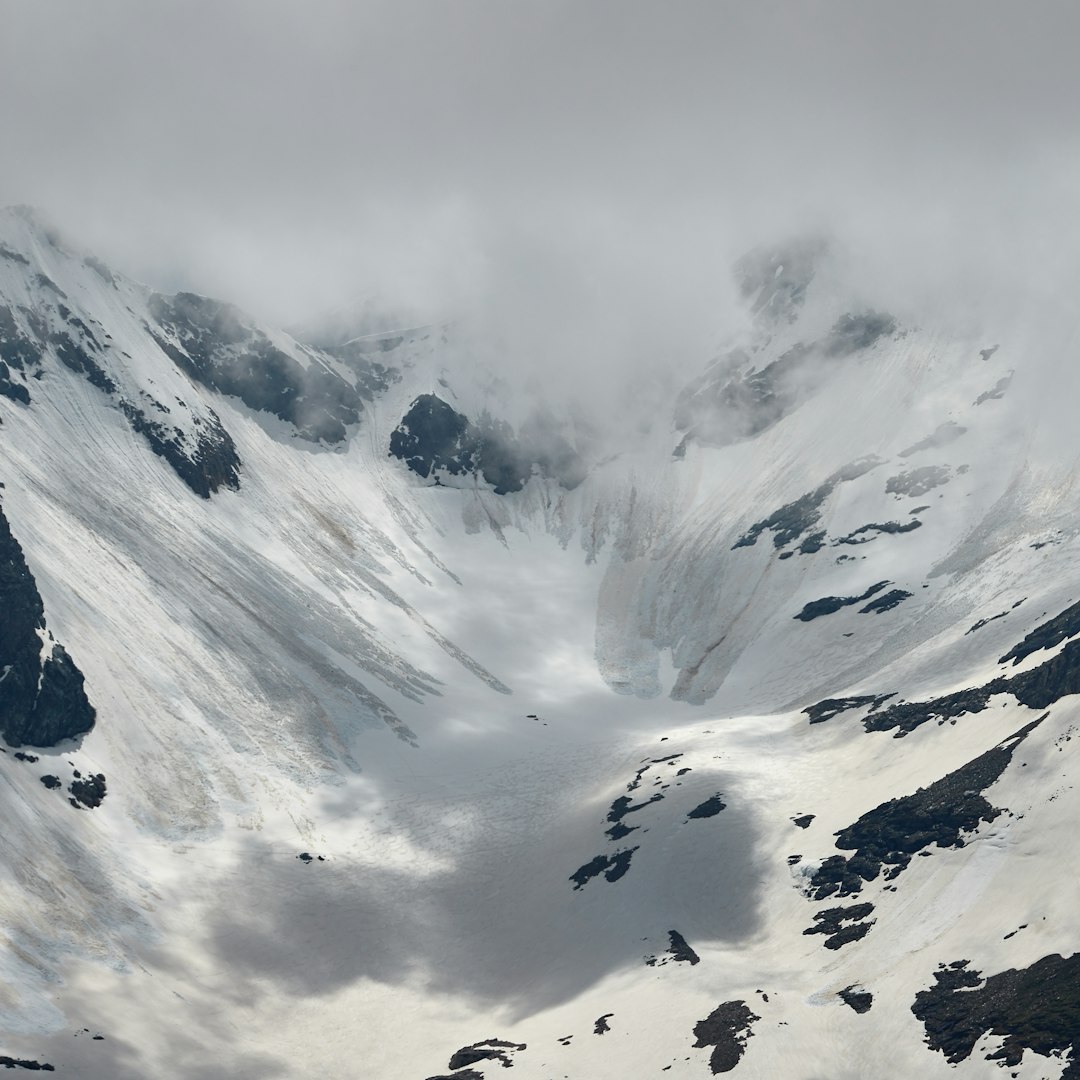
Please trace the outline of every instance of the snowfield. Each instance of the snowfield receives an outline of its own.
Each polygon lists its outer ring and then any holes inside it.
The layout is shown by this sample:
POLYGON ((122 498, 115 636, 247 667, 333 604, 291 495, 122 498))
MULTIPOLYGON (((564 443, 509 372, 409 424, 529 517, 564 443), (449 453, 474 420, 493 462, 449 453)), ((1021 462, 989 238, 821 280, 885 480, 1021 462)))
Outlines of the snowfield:
POLYGON ((517 1080, 735 1076, 791 1080, 903 1077, 1080 1077, 1080 927, 1072 872, 1080 853, 1077 616, 1041 632, 1017 663, 1002 657, 1079 600, 1076 457, 1066 425, 1036 432, 1032 404, 1056 393, 1040 357, 1068 347, 1073 327, 1012 322, 972 333, 935 314, 869 311, 816 247, 743 263, 748 329, 621 445, 598 445, 572 411, 552 405, 538 428, 522 391, 490 379, 462 330, 431 326, 376 340, 373 352, 304 344, 225 307, 163 297, 96 263, 23 209, 0 212, 0 508, 22 553, 0 568, 0 592, 32 575, 50 633, 84 676, 93 729, 50 745, 7 745, 1 755, 0 1056, 83 1080, 237 1077, 490 1080, 510 1065, 517 1080), (420 394, 441 399, 455 435, 413 430, 409 464, 389 453, 392 435, 420 394), (579 455, 585 479, 569 488, 542 464, 563 442, 579 455), (71 785, 101 775, 105 797, 91 807, 71 785), (497 495, 482 466, 497 461, 512 490, 497 495))

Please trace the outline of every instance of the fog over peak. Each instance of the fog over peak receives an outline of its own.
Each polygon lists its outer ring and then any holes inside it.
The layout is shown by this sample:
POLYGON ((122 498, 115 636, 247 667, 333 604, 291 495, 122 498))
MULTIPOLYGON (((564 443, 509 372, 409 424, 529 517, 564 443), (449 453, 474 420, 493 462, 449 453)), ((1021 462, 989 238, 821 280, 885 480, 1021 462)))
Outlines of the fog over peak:
POLYGON ((1078 79, 1070 52, 1080 20, 1074 5, 978 3, 884 5, 769 2, 751 5, 609 3, 494 4, 290 3, 23 3, 1 0, 0 101, 4 148, 0 203, 33 203, 104 258, 159 288, 214 292, 277 324, 294 324, 364 296, 422 319, 468 316, 546 363, 569 348, 603 366, 628 352, 695 351, 727 326, 731 262, 748 248, 810 231, 832 235, 852 262, 852 280, 903 305, 989 308, 1069 295, 1080 159, 1074 111, 1078 79))

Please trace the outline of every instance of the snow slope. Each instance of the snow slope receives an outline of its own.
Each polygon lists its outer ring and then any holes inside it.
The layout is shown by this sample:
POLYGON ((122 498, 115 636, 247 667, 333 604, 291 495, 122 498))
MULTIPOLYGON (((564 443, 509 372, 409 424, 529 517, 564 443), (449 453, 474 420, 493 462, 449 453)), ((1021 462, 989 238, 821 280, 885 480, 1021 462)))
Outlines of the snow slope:
POLYGON ((1031 430, 1032 404, 1055 390, 1032 356, 1071 341, 1072 327, 1012 322, 974 333, 941 317, 863 305, 819 244, 756 255, 739 266, 751 319, 683 393, 620 443, 600 443, 580 414, 548 401, 538 413, 515 386, 489 376, 483 347, 450 325, 316 349, 205 297, 164 297, 79 253, 28 210, 0 214, 0 360, 0 504, 42 599, 47 627, 81 671, 97 720, 87 735, 0 755, 3 856, 0 1053, 77 1077, 497 1077, 509 1063, 522 1078, 752 1077, 987 1076, 1055 1077, 1080 1072, 1076 917, 1069 868, 1076 854, 1074 621, 1077 499, 1072 452, 1031 430), (425 429, 413 469, 388 449, 419 396, 435 395, 462 419, 453 441, 425 429), (580 483, 541 467, 544 452, 565 442, 581 459, 580 483), (526 468, 519 489, 496 494, 483 462, 526 468), (90 807, 71 785, 101 775, 105 798, 90 807), (1064 612, 1014 663, 1009 650, 1064 612))

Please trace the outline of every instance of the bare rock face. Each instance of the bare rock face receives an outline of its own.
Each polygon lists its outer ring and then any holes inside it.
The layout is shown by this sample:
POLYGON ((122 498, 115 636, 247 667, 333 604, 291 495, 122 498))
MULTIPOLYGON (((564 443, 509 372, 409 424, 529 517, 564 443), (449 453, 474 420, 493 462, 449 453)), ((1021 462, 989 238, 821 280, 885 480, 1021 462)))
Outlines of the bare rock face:
POLYGON ((1045 1057, 1065 1058, 1066 1066, 1060 1076, 1065 1080, 1080 1078, 1080 1043, 1076 1032, 1080 1031, 1080 953, 1065 957, 1057 954, 1045 956, 1028 967, 1008 970, 986 977, 969 967, 967 959, 943 965, 934 974, 935 986, 917 993, 911 1012, 924 1025, 928 1045, 954 1065, 969 1058, 988 1033, 999 1045, 984 1057, 1008 1068, 1020 1065, 1026 1049, 1045 1057))
POLYGON ((476 476, 491 484, 496 494, 503 495, 521 490, 536 468, 542 476, 551 477, 568 490, 580 484, 584 477, 584 463, 571 445, 540 416, 533 417, 516 432, 509 425, 486 414, 474 422, 434 394, 422 394, 415 399, 390 438, 389 455, 404 461, 413 472, 424 478, 476 476))
POLYGON ((363 406, 361 392, 314 354, 305 357, 307 365, 274 343, 263 331, 248 325, 240 311, 231 305, 187 292, 168 297, 159 294, 151 297, 150 310, 158 325, 151 330, 160 347, 189 377, 221 393, 238 398, 252 409, 272 414, 294 426, 303 439, 339 443, 346 438, 348 427, 359 423, 363 406))
POLYGON ((694 1026, 693 1033, 696 1037, 695 1048, 714 1047, 710 1059, 710 1068, 714 1075, 734 1069, 745 1052, 747 1040, 753 1035, 752 1024, 761 1019, 751 1011, 744 1000, 723 1002, 707 1017, 694 1026))
POLYGON ((5 613, 0 625, 0 733, 8 744, 16 747, 26 745, 47 747, 89 731, 94 725, 95 713, 86 696, 83 675, 62 645, 47 636, 45 646, 39 633, 45 631, 44 607, 33 576, 27 565, 20 545, 12 535, 6 518, 0 509, 0 603, 5 613))

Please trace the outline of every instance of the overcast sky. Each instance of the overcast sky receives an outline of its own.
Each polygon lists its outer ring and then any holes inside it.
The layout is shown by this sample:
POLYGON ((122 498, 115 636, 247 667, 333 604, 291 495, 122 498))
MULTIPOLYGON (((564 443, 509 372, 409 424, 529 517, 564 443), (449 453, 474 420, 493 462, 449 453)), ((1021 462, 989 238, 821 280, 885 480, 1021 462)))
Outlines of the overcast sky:
POLYGON ((371 288, 421 304, 464 304, 511 281, 516 294, 534 289, 551 302, 634 306, 650 296, 688 314, 710 293, 733 251, 805 226, 837 229, 913 280, 1022 270, 1024 278, 1069 257, 1077 213, 1080 6, 1074 3, 745 1, 739 2, 589 2, 276 0, 0 0, 0 203, 30 202, 119 267, 156 284, 221 294, 282 323, 371 288))

